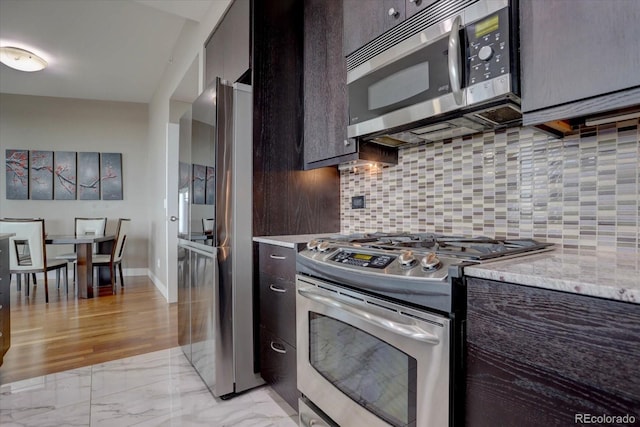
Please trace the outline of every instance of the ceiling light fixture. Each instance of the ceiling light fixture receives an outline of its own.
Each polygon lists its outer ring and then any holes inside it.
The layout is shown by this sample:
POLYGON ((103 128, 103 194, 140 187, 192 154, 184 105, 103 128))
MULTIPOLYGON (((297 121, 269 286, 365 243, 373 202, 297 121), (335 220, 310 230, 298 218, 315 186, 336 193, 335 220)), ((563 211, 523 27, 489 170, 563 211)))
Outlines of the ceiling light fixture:
POLYGON ((5 47, 0 47, 0 62, 10 67, 21 71, 32 72, 41 70, 47 67, 48 63, 43 59, 37 55, 29 51, 15 47, 3 46, 5 47))

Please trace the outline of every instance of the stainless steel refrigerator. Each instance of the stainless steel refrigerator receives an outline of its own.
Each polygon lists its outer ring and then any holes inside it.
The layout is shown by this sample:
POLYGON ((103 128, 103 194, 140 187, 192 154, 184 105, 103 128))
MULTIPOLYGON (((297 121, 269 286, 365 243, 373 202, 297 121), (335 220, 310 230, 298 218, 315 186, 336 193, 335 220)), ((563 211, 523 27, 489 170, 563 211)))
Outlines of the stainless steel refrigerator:
POLYGON ((179 342, 185 354, 215 396, 227 396, 261 385, 263 381, 256 369, 255 331, 253 285, 252 198, 252 92, 250 86, 237 83, 229 84, 218 79, 215 84, 205 90, 196 100, 180 122, 179 189, 178 284, 178 320, 179 342), (213 231, 208 225, 213 221, 213 231))

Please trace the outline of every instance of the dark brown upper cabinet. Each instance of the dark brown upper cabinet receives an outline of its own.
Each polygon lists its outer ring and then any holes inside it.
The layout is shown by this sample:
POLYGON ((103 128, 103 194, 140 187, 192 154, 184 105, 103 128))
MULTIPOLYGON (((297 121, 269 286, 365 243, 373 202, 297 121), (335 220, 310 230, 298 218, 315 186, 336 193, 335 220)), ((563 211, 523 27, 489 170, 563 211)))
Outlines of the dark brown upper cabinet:
MULTIPOLYGON (((363 143, 347 138, 348 110, 346 58, 342 55, 343 35, 343 0, 304 0, 303 82, 304 100, 304 169, 313 169, 325 166, 331 166, 352 161, 365 160, 369 162, 397 163, 397 149, 370 143, 363 143)), ((368 8, 370 3, 380 6, 378 1, 363 1, 363 7, 368 8)))
POLYGON ((520 1, 523 124, 532 125, 564 119, 587 118, 611 111, 640 105, 640 49, 638 44, 640 39, 640 2, 633 0, 605 1, 601 2, 585 1, 545 0, 545 1, 520 1))
MULTIPOLYGON (((343 23, 344 33, 343 54, 346 56, 401 22, 405 20, 406 14, 405 2, 409 0, 376 0, 372 1, 366 0, 343 0, 343 5, 344 19, 343 23)), ((423 3, 428 1, 422 0, 423 3)), ((413 11, 414 8, 409 8, 413 11)))
POLYGON ((217 76, 234 83, 250 68, 250 6, 251 0, 235 0, 229 8, 217 27, 205 45, 205 86, 212 84, 217 76))
POLYGON ((304 9, 304 53, 303 57, 304 69, 304 164, 308 166, 317 162, 356 152, 356 142, 347 140, 347 130, 348 120, 346 78, 346 61, 342 54, 342 0, 305 0, 304 9))

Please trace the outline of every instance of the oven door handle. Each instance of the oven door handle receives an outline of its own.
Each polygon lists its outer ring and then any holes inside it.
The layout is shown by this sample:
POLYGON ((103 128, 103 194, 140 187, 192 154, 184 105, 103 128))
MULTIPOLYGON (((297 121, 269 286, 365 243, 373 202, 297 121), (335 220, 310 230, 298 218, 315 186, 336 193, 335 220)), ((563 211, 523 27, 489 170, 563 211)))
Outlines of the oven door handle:
POLYGON ((304 297, 318 303, 345 311, 355 316, 364 321, 404 337, 425 343, 435 345, 440 343, 439 337, 432 333, 423 329, 414 323, 403 322, 389 318, 357 306, 314 291, 299 289, 298 293, 304 297))

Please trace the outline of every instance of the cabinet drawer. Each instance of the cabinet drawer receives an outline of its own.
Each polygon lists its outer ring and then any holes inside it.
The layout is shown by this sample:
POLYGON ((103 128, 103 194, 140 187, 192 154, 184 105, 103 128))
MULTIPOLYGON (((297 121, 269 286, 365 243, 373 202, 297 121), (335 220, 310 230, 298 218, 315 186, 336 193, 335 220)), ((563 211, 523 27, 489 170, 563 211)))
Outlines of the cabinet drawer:
POLYGON ((277 279, 266 274, 261 274, 259 283, 260 289, 260 323, 270 331, 281 337, 290 344, 295 346, 296 341, 295 296, 295 282, 281 279, 277 279))
POLYGON ((288 280, 294 281, 295 275, 295 257, 296 253, 294 249, 282 247, 274 245, 264 244, 260 244, 259 249, 259 270, 261 273, 265 273, 273 277, 288 280))
POLYGON ((260 350, 261 374, 264 380, 288 403, 297 411, 298 409, 298 398, 300 394, 297 389, 297 379, 296 350, 285 342, 262 327, 261 326, 260 331, 261 352, 260 350))

